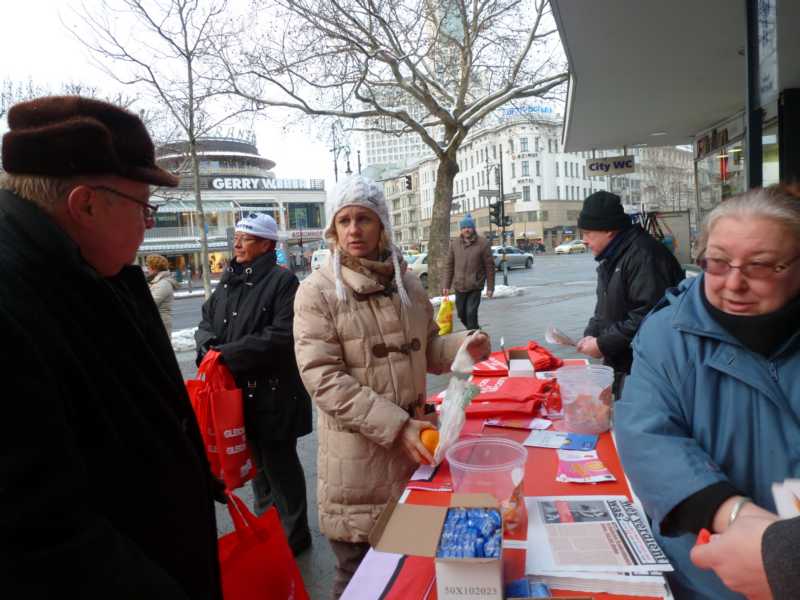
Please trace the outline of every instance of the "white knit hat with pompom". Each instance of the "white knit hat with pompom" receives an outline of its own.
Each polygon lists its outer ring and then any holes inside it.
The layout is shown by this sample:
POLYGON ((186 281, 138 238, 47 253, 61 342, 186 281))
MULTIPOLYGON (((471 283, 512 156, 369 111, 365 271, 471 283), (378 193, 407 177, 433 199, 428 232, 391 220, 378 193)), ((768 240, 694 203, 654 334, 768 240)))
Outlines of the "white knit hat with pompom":
MULTIPOLYGON (((399 264, 399 251, 393 243, 393 232, 386 200, 381 186, 375 182, 360 175, 352 175, 342 180, 334 187, 330 197, 330 215, 325 233, 326 240, 333 245, 336 241, 334 220, 337 213, 346 207, 357 206, 367 208, 377 215, 383 226, 389 245, 394 271, 395 282, 401 302, 406 306, 410 306, 410 300, 402 282, 402 276, 399 264)), ((333 266, 336 282, 337 297, 344 302, 347 298, 341 276, 341 250, 336 244, 333 256, 333 266)))

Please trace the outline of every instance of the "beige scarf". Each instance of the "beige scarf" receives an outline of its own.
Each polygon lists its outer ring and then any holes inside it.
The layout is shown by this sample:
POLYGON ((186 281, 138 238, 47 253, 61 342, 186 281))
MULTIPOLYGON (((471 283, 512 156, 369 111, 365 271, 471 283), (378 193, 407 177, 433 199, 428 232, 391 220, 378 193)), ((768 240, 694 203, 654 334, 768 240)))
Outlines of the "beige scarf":
MULTIPOLYGON (((341 250, 341 264, 346 267, 356 272, 363 274, 383 286, 385 290, 394 290, 394 267, 390 253, 378 260, 354 257, 341 250)), ((407 271, 407 265, 404 260, 400 259, 399 263, 402 275, 407 271)))

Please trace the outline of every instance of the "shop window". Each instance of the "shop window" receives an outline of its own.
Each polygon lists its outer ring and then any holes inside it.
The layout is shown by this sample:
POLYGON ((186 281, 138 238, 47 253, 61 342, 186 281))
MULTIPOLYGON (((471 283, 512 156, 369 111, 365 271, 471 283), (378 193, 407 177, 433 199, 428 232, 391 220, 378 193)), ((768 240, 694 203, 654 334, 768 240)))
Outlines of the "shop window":
POLYGON ((745 191, 745 162, 743 140, 740 139, 716 150, 696 162, 698 188, 698 196, 701 212, 708 212, 723 200, 738 193, 745 191))
POLYGON ((778 124, 776 122, 765 127, 762 134, 762 185, 766 187, 773 184, 779 183, 779 158, 778 135, 778 124))

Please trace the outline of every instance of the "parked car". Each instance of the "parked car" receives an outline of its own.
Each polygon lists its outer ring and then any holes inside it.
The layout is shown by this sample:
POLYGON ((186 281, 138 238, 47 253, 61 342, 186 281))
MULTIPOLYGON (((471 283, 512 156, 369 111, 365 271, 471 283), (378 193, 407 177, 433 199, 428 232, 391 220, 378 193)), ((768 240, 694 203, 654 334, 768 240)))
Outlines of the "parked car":
POLYGON ((424 288, 427 289, 428 279, 428 268, 427 253, 424 253, 411 256, 414 259, 413 262, 408 262, 408 270, 418 275, 424 288))
POLYGON ((587 251, 587 245, 581 240, 577 239, 575 240, 567 241, 557 246, 554 250, 555 254, 562 254, 583 253, 587 251))
POLYGON ((311 267, 312 271, 320 268, 325 265, 330 258, 331 253, 330 250, 322 248, 315 251, 312 255, 311 263, 311 267))
POLYGON ((523 267, 527 269, 532 268, 534 261, 534 256, 530 253, 524 252, 515 247, 507 246, 492 246, 492 254, 494 259, 495 265, 498 270, 502 269, 502 260, 504 256, 509 269, 517 267, 523 267))

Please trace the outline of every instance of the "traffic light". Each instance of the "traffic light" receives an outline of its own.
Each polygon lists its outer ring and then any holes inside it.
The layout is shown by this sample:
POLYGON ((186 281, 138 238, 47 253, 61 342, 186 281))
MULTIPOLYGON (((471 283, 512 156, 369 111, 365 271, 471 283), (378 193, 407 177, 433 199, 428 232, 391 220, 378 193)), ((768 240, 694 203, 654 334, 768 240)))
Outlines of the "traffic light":
POLYGON ((490 222, 500 227, 502 225, 504 214, 503 203, 502 201, 498 201, 489 206, 490 222))
POLYGON ((512 223, 512 218, 510 217, 504 217, 503 222, 503 227, 510 227, 512 223))
POLYGON ((408 190, 412 190, 412 179, 411 175, 406 175, 405 178, 405 189, 408 190))

